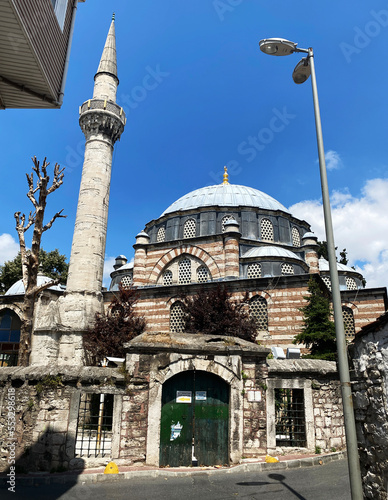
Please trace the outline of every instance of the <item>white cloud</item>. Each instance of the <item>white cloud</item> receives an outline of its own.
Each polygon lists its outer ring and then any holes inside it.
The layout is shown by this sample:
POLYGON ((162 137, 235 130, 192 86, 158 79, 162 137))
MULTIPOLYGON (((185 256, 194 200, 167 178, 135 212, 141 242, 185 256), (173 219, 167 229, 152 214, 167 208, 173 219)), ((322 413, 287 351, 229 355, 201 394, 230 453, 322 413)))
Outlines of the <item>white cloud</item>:
MULTIPOLYGON (((349 265, 355 265, 365 278, 369 287, 388 286, 388 179, 375 178, 367 181, 359 197, 354 197, 346 190, 342 192, 334 192, 331 196, 333 226, 335 243, 339 251, 346 247, 348 253, 349 265)), ((310 223, 312 230, 317 236, 319 240, 326 239, 324 227, 322 203, 318 200, 306 200, 291 206, 290 210, 293 215, 310 223)))
POLYGON ((328 150, 325 154, 326 166, 327 170, 331 171, 340 168, 342 165, 342 161, 340 156, 339 153, 333 150, 328 150))
POLYGON ((16 256, 19 251, 19 244, 11 235, 7 233, 0 234, 0 265, 3 265, 7 261, 11 260, 16 256))

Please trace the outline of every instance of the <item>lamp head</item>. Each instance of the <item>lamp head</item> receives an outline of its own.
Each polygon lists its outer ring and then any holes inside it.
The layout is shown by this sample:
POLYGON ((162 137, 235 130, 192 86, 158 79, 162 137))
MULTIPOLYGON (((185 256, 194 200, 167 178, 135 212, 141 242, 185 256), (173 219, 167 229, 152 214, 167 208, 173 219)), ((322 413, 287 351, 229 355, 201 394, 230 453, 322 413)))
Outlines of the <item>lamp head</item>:
POLYGON ((270 38, 266 39, 260 40, 259 45, 261 51, 267 54, 272 55, 280 56, 289 55, 296 51, 297 44, 288 40, 283 39, 279 38, 270 38))
POLYGON ((311 69, 308 56, 306 57, 301 59, 294 69, 292 76, 293 79, 296 84, 301 84, 305 82, 309 77, 311 73, 311 69))

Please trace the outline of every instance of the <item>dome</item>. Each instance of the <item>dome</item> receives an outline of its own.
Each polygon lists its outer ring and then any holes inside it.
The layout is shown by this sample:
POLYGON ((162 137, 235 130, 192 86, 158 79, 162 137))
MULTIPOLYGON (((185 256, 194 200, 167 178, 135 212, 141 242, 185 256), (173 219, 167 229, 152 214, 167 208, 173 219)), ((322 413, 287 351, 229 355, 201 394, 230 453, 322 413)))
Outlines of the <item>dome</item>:
POLYGON ((240 206, 247 207, 261 208, 269 210, 280 210, 287 213, 290 213, 282 204, 270 196, 256 189, 240 185, 226 184, 220 184, 218 185, 208 186, 193 191, 180 198, 172 204, 163 212, 161 216, 178 211, 183 211, 195 209, 203 207, 217 206, 224 207, 236 207, 240 206))
MULTIPOLYGON (((355 273, 359 274, 356 270, 346 265, 339 263, 337 263, 337 270, 339 271, 355 273)), ((322 271, 329 271, 329 262, 325 259, 322 257, 320 258, 319 259, 319 270, 322 271)))
POLYGON ((294 259, 298 260, 303 261, 303 259, 291 251, 281 247, 271 246, 262 246, 258 247, 255 247, 248 250, 241 258, 261 258, 265 257, 294 259))
MULTIPOLYGON (((25 292, 23 281, 24 280, 20 279, 9 288, 5 294, 6 295, 23 295, 25 292)), ((38 274, 37 279, 37 286, 39 286, 46 283, 53 280, 50 278, 41 274, 38 274)), ((48 288, 51 290, 64 291, 66 286, 58 284, 60 285, 55 285, 48 288)))

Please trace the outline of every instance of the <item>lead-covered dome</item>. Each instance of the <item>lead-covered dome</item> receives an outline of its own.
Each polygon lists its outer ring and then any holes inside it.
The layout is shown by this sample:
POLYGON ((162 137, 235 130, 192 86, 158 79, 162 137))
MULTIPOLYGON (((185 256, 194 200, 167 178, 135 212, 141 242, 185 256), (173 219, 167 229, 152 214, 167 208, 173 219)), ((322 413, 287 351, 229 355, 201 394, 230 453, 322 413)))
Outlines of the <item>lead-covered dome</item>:
POLYGON ((217 206, 222 207, 249 207, 260 208, 274 211, 279 210, 288 213, 290 213, 283 205, 269 195, 254 188, 239 185, 229 184, 221 184, 201 188, 193 191, 181 197, 167 208, 160 217, 174 212, 181 211, 191 210, 203 207, 217 206))

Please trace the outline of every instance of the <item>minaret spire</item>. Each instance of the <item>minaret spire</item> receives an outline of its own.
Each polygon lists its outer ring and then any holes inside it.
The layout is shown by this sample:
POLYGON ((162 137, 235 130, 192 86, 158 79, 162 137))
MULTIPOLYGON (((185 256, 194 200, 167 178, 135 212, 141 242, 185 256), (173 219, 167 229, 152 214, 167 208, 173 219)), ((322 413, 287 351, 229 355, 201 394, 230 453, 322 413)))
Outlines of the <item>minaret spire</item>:
POLYGON ((115 29, 115 19, 113 14, 110 27, 96 74, 94 78, 95 82, 93 98, 98 98, 110 100, 115 102, 117 86, 119 82, 117 74, 116 42, 115 29))

